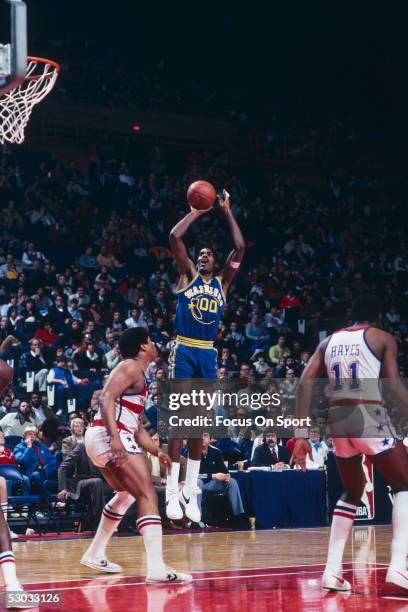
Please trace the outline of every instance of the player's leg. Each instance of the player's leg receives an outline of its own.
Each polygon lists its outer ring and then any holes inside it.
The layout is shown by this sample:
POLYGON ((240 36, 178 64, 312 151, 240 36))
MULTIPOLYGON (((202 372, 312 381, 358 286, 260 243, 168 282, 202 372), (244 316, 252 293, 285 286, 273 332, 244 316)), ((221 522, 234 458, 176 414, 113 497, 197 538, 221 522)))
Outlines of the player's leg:
MULTIPOLYGON (((8 498, 7 489, 7 485, 6 480, 2 477, 0 477, 0 496, 1 510, 3 514, 5 522, 7 523, 8 498)), ((12 540, 18 539, 18 535, 10 530, 10 535, 12 540)))
POLYGON ((137 499, 137 518, 136 525, 143 538, 146 552, 147 570, 147 583, 158 583, 187 582, 191 581, 191 576, 177 572, 167 567, 163 559, 162 542, 162 527, 158 507, 157 495, 152 482, 147 462, 142 453, 129 454, 128 460, 123 466, 117 466, 111 461, 106 466, 106 470, 118 480, 129 494, 137 499))
MULTIPOLYGON (((201 512, 198 501, 200 491, 198 484, 202 452, 202 435, 205 431, 195 428, 196 437, 188 439, 188 454, 186 476, 186 481, 185 485, 180 493, 180 501, 184 508, 186 516, 193 522, 198 523, 201 521, 201 512)), ((210 381, 216 380, 217 374, 217 361, 218 353, 215 348, 205 349, 195 348, 191 350, 191 359, 193 360, 194 372, 197 376, 203 380, 202 385, 202 389, 209 392, 213 391, 210 381)), ((206 416, 207 405, 197 407, 193 415, 206 416)))
POLYGON ((366 480, 362 466, 362 456, 360 454, 345 458, 336 456, 337 465, 344 491, 335 508, 333 514, 330 536, 327 561, 322 580, 322 587, 329 590, 334 590, 343 591, 351 589, 351 584, 342 578, 342 565, 344 550, 352 529, 357 510, 365 487, 366 480))
POLYGON ((90 427, 85 434, 85 443, 88 456, 101 472, 106 480, 115 491, 115 495, 105 504, 96 534, 81 560, 82 564, 105 573, 115 573, 123 571, 121 566, 108 560, 106 553, 107 544, 130 506, 136 499, 125 490, 121 482, 104 467, 111 458, 110 439, 105 429, 90 427))
MULTIPOLYGON (((5 520, 3 512, 0 512, 0 567, 6 591, 17 591, 23 589, 17 577, 16 572, 15 559, 11 543, 10 532, 7 524, 5 520)), ((13 371, 4 361, 0 360, 0 396, 2 395, 7 386, 11 383, 13 375, 13 371)))
MULTIPOLYGON (((183 516, 183 511, 179 502, 179 488, 178 488, 180 469, 180 455, 182 448, 182 438, 180 438, 170 430, 169 435, 168 453, 172 461, 172 467, 171 472, 167 471, 166 486, 166 515, 171 520, 181 520, 183 516)), ((194 375, 194 364, 192 360, 191 349, 181 344, 175 344, 169 358, 169 377, 177 379, 183 379, 183 382, 177 383, 177 392, 189 392, 191 388, 189 381, 194 375)))
POLYGON ((12 549, 10 534, 8 526, 4 518, 3 512, 0 512, 0 566, 6 591, 14 591, 21 590, 22 587, 17 577, 16 573, 15 558, 12 549))
POLYGON ((388 451, 369 457, 375 467, 389 484, 394 492, 394 498, 392 516, 392 526, 393 532, 391 550, 391 559, 390 566, 387 573, 386 580, 408 590, 408 573, 407 568, 408 542, 408 455, 402 443, 398 442, 392 450, 388 451))

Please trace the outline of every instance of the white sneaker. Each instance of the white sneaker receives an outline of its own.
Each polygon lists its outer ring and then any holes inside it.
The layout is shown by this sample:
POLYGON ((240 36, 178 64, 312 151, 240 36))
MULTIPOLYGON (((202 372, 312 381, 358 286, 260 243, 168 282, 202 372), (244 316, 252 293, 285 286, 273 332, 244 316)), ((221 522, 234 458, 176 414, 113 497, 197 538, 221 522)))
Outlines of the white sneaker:
POLYGON ((159 584, 164 583, 168 584, 181 583, 187 583, 191 582, 193 578, 190 574, 181 573, 167 566, 164 566, 163 570, 153 573, 151 573, 146 576, 146 584, 159 584))
POLYGON ((106 573, 120 573, 123 571, 121 566, 106 559, 98 559, 90 557, 86 557, 85 554, 80 561, 80 563, 86 566, 101 572, 106 573))
POLYGON ((197 499, 198 494, 202 491, 197 487, 190 487, 184 486, 179 493, 179 500, 180 504, 184 507, 185 514, 189 520, 195 523, 199 523, 201 520, 201 512, 198 506, 197 499))
POLYGON ((389 567, 386 576, 385 581, 406 589, 408 589, 408 571, 405 569, 397 569, 389 567))
POLYGON ((18 534, 17 534, 11 530, 9 530, 10 532, 10 536, 11 540, 17 540, 19 538, 18 534))
POLYGON ((181 520, 183 517, 183 511, 181 505, 180 507, 178 489, 170 489, 166 491, 166 513, 167 517, 171 520, 181 520))
POLYGON ((341 574, 337 575, 328 572, 323 574, 321 584, 322 588, 327 590, 334 591, 348 591, 352 588, 350 583, 341 576, 341 574))

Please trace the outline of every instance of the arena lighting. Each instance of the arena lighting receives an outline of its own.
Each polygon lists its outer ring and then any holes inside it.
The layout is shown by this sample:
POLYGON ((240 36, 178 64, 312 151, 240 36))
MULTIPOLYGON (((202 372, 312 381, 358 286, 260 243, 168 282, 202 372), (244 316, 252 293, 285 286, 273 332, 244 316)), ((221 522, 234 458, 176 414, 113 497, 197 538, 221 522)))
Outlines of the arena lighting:
POLYGON ((141 125, 136 123, 134 124, 133 124, 131 128, 132 130, 132 132, 137 133, 141 131, 141 125))

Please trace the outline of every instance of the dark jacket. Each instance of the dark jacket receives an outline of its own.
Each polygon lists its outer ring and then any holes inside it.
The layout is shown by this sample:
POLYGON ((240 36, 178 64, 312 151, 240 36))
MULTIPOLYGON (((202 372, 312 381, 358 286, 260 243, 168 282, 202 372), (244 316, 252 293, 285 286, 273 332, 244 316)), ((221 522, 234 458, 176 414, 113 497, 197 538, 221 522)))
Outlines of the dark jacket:
POLYGON ((274 458, 268 444, 264 443, 255 449, 252 464, 252 466, 269 466, 274 464, 278 462, 289 463, 290 456, 288 451, 285 447, 277 445, 275 449, 278 455, 278 459, 274 459, 274 458))
POLYGON ((228 473, 228 470, 224 463, 223 457, 219 449, 211 445, 208 447, 207 456, 202 455, 201 459, 200 470, 200 476, 203 482, 207 483, 212 480, 212 474, 217 473, 228 473))
POLYGON ((40 356, 33 355, 30 351, 23 354, 20 359, 18 364, 19 370, 21 376, 30 371, 37 373, 41 370, 49 368, 49 364, 47 359, 44 354, 40 356))
POLYGON ((67 457, 79 443, 76 438, 77 437, 73 434, 62 440, 62 447, 61 449, 63 458, 67 457))
POLYGON ((66 489, 74 500, 79 496, 79 481, 92 478, 102 478, 100 471, 93 465, 86 452, 85 445, 79 442, 73 449, 63 460, 58 470, 58 475, 59 491, 66 489))

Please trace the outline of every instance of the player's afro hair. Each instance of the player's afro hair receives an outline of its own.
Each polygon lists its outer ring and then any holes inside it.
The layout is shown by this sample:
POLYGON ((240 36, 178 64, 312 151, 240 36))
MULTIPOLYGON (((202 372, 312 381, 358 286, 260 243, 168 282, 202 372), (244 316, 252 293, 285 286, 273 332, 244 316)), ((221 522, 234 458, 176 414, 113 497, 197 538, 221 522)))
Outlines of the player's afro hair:
POLYGON ((380 300, 376 295, 365 293, 356 298, 352 306, 352 316, 355 322, 361 322, 365 321, 372 322, 376 321, 382 311, 382 305, 380 300))
POLYGON ((135 327, 127 330, 123 332, 119 338, 119 346, 120 352, 123 358, 135 358, 140 351, 143 344, 147 344, 148 340, 148 332, 145 328, 139 327, 135 327))

